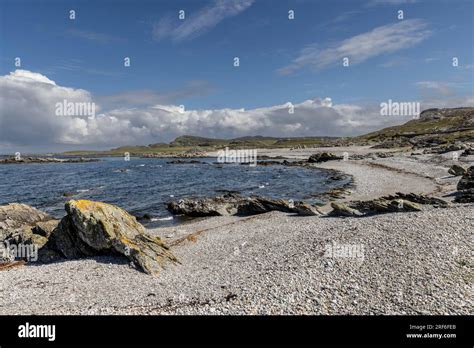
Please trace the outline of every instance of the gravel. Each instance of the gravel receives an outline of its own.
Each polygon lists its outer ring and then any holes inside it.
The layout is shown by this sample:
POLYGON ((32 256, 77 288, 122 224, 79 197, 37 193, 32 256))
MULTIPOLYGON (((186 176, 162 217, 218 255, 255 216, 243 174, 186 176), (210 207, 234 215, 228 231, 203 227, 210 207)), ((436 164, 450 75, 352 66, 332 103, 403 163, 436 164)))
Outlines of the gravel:
MULTIPOLYGON (((397 213, 359 218, 302 217, 278 212, 273 212, 248 218, 218 217, 203 219, 181 226, 149 230, 174 245, 173 252, 182 263, 168 265, 159 276, 150 276, 135 270, 122 258, 101 257, 42 265, 30 265, 0 272, 0 314, 355 314, 474 314, 472 253, 474 225, 474 204, 456 204, 443 209, 425 207, 422 212, 397 213), (345 248, 346 254, 327 254, 337 246, 345 248)), ((332 163, 354 175, 357 187, 352 196, 365 197, 390 193, 394 189, 418 187, 412 192, 428 192, 436 187, 434 178, 425 178, 347 161, 332 163)), ((385 164, 399 166, 403 159, 384 159, 385 164)))

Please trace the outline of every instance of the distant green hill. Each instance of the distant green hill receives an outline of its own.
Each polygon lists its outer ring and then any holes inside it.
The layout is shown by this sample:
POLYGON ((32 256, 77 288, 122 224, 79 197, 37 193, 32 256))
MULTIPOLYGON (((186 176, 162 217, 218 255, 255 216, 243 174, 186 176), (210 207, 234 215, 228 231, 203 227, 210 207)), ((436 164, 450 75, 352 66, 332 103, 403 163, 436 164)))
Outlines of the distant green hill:
POLYGON ((349 138, 325 137, 278 137, 250 136, 228 139, 209 138, 189 135, 180 136, 168 144, 162 143, 151 144, 146 146, 124 146, 105 151, 76 151, 66 152, 67 155, 99 155, 122 156, 125 151, 133 155, 177 153, 199 151, 210 151, 226 147, 233 148, 285 148, 299 146, 323 146, 357 144, 362 145, 376 145, 380 147, 396 147, 411 146, 424 147, 458 141, 466 142, 467 141, 474 142, 474 108, 453 108, 451 109, 430 109, 423 111, 418 119, 411 120, 402 125, 390 127, 363 135, 349 138))
POLYGON ((449 109, 429 109, 422 112, 418 119, 411 120, 402 125, 385 128, 381 130, 353 138, 352 141, 356 143, 367 142, 382 144, 380 147, 409 146, 415 145, 419 147, 423 147, 440 144, 449 143, 457 141, 474 141, 474 108, 453 108, 449 109))

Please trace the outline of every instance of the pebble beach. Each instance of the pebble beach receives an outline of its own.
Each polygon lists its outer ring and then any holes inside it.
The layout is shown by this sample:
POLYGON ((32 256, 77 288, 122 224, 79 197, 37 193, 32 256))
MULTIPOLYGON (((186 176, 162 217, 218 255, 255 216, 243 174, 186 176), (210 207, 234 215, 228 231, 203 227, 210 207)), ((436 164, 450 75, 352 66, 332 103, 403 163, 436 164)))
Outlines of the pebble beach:
MULTIPOLYGON (((474 204, 451 204, 446 208, 424 207, 422 211, 384 214, 366 217, 295 216, 289 213, 273 212, 247 217, 226 216, 198 219, 186 224, 147 230, 151 234, 161 237, 171 248, 179 263, 166 265, 159 275, 151 276, 133 269, 125 258, 98 257, 45 264, 32 264, 3 271, 0 275, 0 314, 151 314, 342 314, 356 315, 401 314, 474 314, 472 252, 474 225, 474 204)), ((450 195, 459 179, 448 174, 447 170, 452 163, 452 154, 414 156, 405 152, 396 152, 393 157, 352 161, 351 154, 365 154, 372 151, 365 147, 319 149, 336 153, 349 152, 349 160, 327 162, 317 166, 341 171, 354 177, 351 192, 339 200, 370 199, 398 192, 430 194, 450 201, 450 195)), ((318 149, 301 149, 259 150, 259 155, 305 158, 318 149)))

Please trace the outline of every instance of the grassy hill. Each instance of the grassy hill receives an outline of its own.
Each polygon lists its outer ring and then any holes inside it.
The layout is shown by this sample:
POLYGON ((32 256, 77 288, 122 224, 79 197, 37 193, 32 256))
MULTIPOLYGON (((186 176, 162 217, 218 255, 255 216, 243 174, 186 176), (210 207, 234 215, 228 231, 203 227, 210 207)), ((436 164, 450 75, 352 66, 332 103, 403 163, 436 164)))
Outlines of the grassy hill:
POLYGON ((257 136, 249 136, 230 139, 220 139, 186 135, 178 137, 168 144, 162 143, 151 144, 146 146, 124 146, 105 151, 73 151, 64 153, 68 155, 81 155, 122 156, 126 151, 133 155, 158 154, 169 154, 198 151, 210 151, 225 148, 285 148, 299 146, 324 146, 353 144, 366 145, 375 145, 379 147, 399 147, 408 146, 425 147, 460 141, 464 142, 469 141, 474 143, 474 108, 454 108, 452 109, 431 109, 423 111, 418 119, 411 120, 402 125, 385 128, 381 130, 352 138, 318 137, 290 137, 286 138, 257 136))
POLYGON ((421 147, 456 142, 474 141, 474 108, 454 108, 452 109, 430 109, 423 111, 418 119, 411 120, 402 125, 390 127, 364 135, 353 138, 352 141, 356 143, 380 143, 380 147, 407 146, 415 145, 421 147))

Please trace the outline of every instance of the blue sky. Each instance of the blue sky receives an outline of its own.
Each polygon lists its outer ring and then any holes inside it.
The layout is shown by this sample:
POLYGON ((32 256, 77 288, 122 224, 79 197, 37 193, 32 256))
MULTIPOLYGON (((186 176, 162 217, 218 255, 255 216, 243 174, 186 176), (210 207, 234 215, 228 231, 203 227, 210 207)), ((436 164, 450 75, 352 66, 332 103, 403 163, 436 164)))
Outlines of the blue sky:
POLYGON ((171 36, 155 39, 152 30, 162 19, 171 16, 173 25, 179 25, 178 11, 183 8, 189 18, 207 6, 213 6, 211 1, 9 1, 1 0, 2 18, 1 70, 2 76, 13 70, 14 57, 22 57, 22 68, 44 74, 59 84, 86 89, 97 95, 108 95, 137 90, 152 90, 161 94, 185 92, 175 100, 192 108, 248 108, 272 105, 290 101, 299 102, 309 98, 328 95, 336 102, 352 102, 356 100, 410 98, 419 92, 415 82, 438 80, 460 83, 457 93, 472 92, 472 79, 466 79, 466 72, 451 66, 451 57, 458 56, 461 65, 473 64, 472 1, 425 1, 402 3, 383 1, 376 5, 369 0, 359 1, 285 1, 257 0, 240 13, 224 18, 213 27, 198 34, 178 41, 171 36), (389 53, 384 53, 345 69, 339 61, 318 71, 313 71, 307 67, 288 75, 281 75, 276 71, 290 63, 305 46, 315 44, 323 49, 349 38, 381 26, 398 22, 397 13, 399 9, 404 10, 405 19, 422 19, 433 34, 418 44, 389 53), (131 57, 131 68, 123 68, 123 57, 131 57), (67 13, 71 9, 76 10, 76 20, 70 20, 67 13), (288 9, 295 10, 295 20, 288 20, 288 9), (234 56, 240 57, 240 68, 233 67, 234 56), (470 86, 462 86, 461 82, 471 82, 470 86), (193 84, 198 90, 192 92, 193 84))
MULTIPOLYGON (((463 100, 473 96, 473 2, 469 0, 341 0, 330 1, 310 0, 202 0, 106 1, 0 0, 0 75, 5 76, 20 69, 46 77, 58 86, 87 91, 101 107, 101 111, 156 105, 183 105, 190 110, 241 109, 267 108, 289 102, 296 104, 328 97, 336 104, 366 105, 388 100, 463 100), (123 57, 131 57, 131 67, 123 67, 123 57), (21 57, 21 68, 14 67, 14 57, 21 57), (342 58, 348 56, 350 67, 342 67, 342 58), (295 10, 295 20, 288 20, 288 10, 295 10), (233 57, 240 57, 240 67, 233 67, 233 57), (178 20, 179 10, 185 10, 186 19, 178 20), (452 67, 453 56, 459 58, 459 67, 452 67), (71 8, 76 12, 75 20, 68 19, 71 8), (397 19, 398 10, 404 10, 404 20, 397 19)), ((150 139, 165 140, 179 131, 163 136, 150 133, 150 139)), ((361 128, 353 131, 343 130, 342 136, 366 130, 361 128)), ((224 135, 233 136, 241 133, 228 130, 224 135)), ((307 135, 308 130, 291 135, 307 135)))

